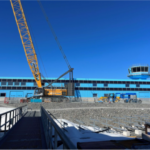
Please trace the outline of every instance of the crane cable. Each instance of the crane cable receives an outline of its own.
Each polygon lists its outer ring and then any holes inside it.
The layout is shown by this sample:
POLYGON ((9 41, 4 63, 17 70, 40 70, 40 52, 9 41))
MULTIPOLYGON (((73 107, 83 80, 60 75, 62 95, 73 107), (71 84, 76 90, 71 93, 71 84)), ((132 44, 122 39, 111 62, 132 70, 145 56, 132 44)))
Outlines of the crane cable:
POLYGON ((41 2, 39 1, 41 0, 37 0, 41 9, 46 20, 48 24, 55 39, 57 44, 58 44, 58 46, 61 52, 66 63, 68 67, 68 69, 71 69, 71 67, 64 52, 59 42, 57 37, 51 24, 45 11, 43 7, 41 2))
MULTIPOLYGON (((26 15, 26 19, 28 23, 28 25, 30 27, 31 34, 33 35, 34 43, 35 43, 39 57, 40 56, 40 59, 42 63, 42 65, 44 69, 45 73, 48 79, 48 76, 34 34, 34 33, 32 29, 32 27, 28 18, 27 15, 26 15)), ((42 68, 39 62, 39 65, 41 69, 41 72, 40 73, 42 72, 42 68)), ((25 7, 24 7, 24 11, 25 11, 25 7)), ((23 5, 23 4, 22 4, 23 5)), ((27 11, 26 11, 27 12, 27 11)), ((26 14, 27 14, 27 13, 26 14)))

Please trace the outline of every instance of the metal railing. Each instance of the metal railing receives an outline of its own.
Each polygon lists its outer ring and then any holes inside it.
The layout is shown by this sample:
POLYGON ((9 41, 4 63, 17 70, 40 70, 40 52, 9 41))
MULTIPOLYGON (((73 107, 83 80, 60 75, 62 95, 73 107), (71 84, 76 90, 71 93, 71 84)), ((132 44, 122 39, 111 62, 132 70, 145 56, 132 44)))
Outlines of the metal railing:
POLYGON ((0 132, 4 132, 5 135, 10 129, 11 128, 18 122, 27 111, 27 105, 23 106, 22 106, 6 112, 1 114, 0 115, 0 132))
POLYGON ((41 117, 44 133, 46 141, 47 146, 48 150, 49 148, 52 149, 57 149, 58 145, 57 147, 58 138, 60 138, 63 145, 63 149, 76 149, 76 148, 72 143, 68 137, 66 136, 64 132, 57 124, 51 117, 43 107, 41 105, 41 117))

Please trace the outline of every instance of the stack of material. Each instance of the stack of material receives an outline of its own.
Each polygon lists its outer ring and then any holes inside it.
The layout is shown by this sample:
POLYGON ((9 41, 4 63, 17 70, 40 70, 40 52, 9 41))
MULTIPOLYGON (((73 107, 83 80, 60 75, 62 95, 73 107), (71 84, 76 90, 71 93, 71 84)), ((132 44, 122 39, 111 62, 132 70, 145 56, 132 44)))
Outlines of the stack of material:
POLYGON ((27 99, 20 99, 20 103, 28 103, 30 101, 27 99))
POLYGON ((51 98, 47 99, 44 99, 44 103, 45 101, 46 103, 51 102, 51 98))

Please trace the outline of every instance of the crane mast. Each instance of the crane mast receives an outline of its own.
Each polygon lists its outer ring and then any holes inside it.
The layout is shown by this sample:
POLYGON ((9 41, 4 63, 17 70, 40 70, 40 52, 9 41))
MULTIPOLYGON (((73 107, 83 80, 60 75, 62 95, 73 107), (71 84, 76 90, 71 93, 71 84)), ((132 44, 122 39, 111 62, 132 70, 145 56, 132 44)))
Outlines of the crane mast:
POLYGON ((53 34, 58 45, 68 66, 69 70, 63 74, 57 79, 52 82, 47 86, 44 88, 41 83, 41 73, 40 75, 38 64, 37 57, 32 40, 27 23, 24 12, 22 7, 21 0, 10 0, 11 5, 14 15, 19 32, 20 36, 23 46, 25 53, 29 66, 37 84, 38 88, 36 88, 34 94, 36 98, 37 96, 44 97, 51 97, 55 99, 56 98, 60 96, 74 96, 74 85, 72 81, 73 77, 73 67, 72 69, 64 53, 52 28, 52 25, 51 28, 53 34), (70 73, 70 83, 68 83, 68 87, 67 85, 64 89, 58 88, 60 89, 51 89, 47 87, 50 86, 55 82, 68 73, 70 73))
POLYGON ((19 0, 10 0, 11 5, 16 22, 19 32, 20 36, 23 46, 24 50, 29 66, 34 77, 38 87, 42 87, 41 80, 41 75, 39 71, 37 56, 35 51, 31 36, 29 30, 25 16, 22 6, 21 1, 19 0))

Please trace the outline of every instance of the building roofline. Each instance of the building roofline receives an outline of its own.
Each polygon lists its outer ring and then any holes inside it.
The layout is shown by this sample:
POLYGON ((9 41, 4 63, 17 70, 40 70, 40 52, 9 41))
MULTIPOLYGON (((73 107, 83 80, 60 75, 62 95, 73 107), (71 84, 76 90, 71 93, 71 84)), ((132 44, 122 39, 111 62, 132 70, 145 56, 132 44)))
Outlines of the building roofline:
MULTIPOLYGON (((101 81, 141 81, 145 82, 150 81, 150 80, 138 79, 133 80, 135 79, 107 79, 93 78, 73 78, 76 80, 87 80, 88 81, 89 80, 98 81, 96 80, 101 81)), ((0 77, 0 79, 29 79, 34 80, 34 77, 0 77)), ((67 80, 70 78, 62 78, 59 80, 67 80)), ((47 78, 48 80, 55 79, 57 78, 47 78)))

